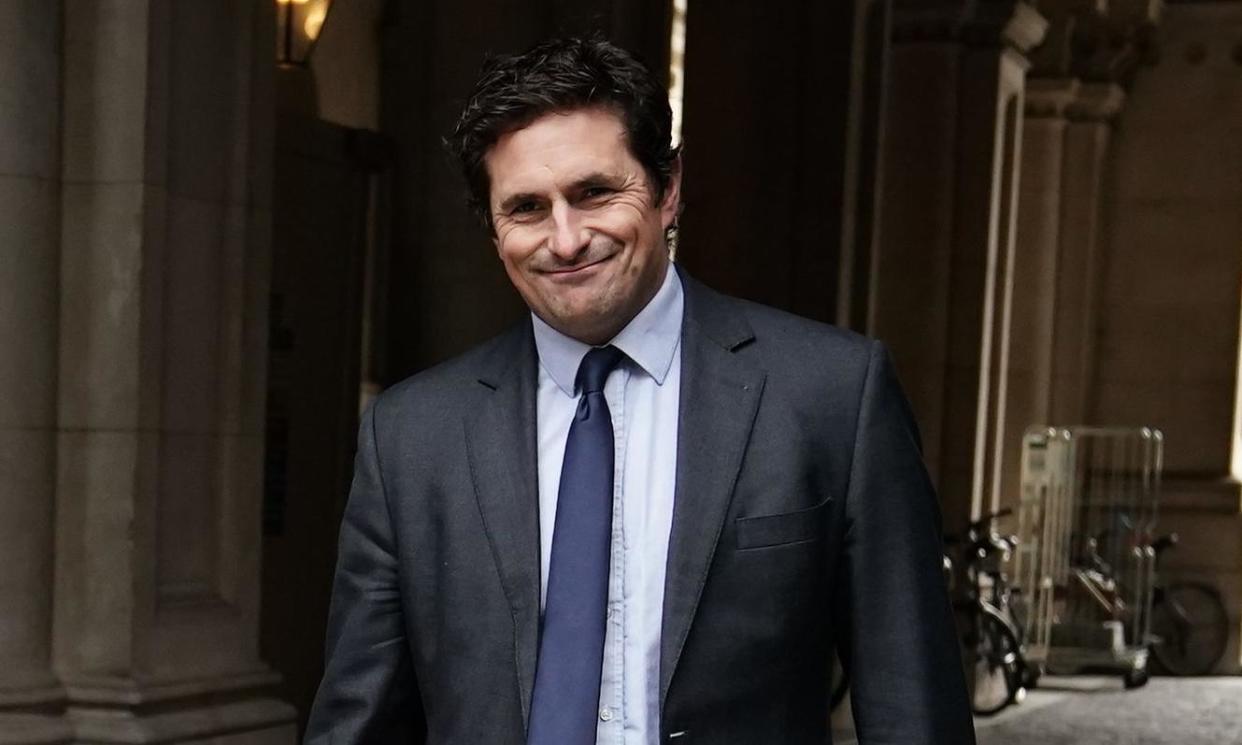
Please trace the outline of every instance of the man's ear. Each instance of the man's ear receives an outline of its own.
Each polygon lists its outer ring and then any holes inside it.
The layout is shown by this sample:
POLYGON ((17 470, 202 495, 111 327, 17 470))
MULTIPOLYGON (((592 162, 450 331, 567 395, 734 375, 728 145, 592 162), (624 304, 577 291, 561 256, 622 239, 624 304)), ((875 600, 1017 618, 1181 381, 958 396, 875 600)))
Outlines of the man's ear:
POLYGON ((674 160, 670 172, 668 182, 665 188, 660 207, 662 222, 665 231, 676 222, 680 209, 680 189, 682 174, 682 158, 679 152, 674 160))

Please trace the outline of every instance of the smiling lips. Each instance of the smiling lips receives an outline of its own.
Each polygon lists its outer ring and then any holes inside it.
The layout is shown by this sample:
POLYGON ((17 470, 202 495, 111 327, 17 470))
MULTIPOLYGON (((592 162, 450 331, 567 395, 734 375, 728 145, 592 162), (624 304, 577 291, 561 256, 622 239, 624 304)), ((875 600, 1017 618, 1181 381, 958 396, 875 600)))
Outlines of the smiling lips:
POLYGON ((545 270, 542 271, 554 279, 574 279, 581 276, 590 269, 598 266, 612 259, 617 254, 611 254, 604 257, 584 264, 568 266, 545 270))

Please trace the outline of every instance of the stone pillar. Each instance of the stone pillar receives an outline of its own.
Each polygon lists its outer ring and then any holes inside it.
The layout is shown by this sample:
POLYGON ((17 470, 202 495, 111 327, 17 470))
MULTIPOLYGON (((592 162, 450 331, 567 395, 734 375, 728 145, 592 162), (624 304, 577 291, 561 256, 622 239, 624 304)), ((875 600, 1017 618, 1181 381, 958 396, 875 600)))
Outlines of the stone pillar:
POLYGON ((0 607, 0 743, 57 743, 68 741, 69 728, 54 715, 63 707, 63 692, 51 671, 52 580, 55 461, 59 191, 60 4, 35 0, 17 0, 0 4, 0 105, 0 273, 0 607))
POLYGON ((1014 323, 1023 330, 1015 334, 1015 348, 1021 348, 1013 373, 1020 381, 1012 386, 1011 411, 1024 422, 1014 422, 1006 444, 1013 456, 1006 456, 1005 494, 1016 495, 1020 479, 1021 434, 1027 424, 1073 425, 1088 422, 1098 320, 1098 288, 1103 267, 1100 250, 1104 167, 1113 122, 1125 98, 1119 81, 1132 79, 1159 11, 1159 0, 1126 0, 1108 4, 1084 3, 1079 0, 1048 0, 1040 5, 1050 24, 1046 39, 1033 58, 1027 113, 1032 148, 1041 148, 1043 157, 1031 158, 1020 216, 1018 273, 1020 294, 1014 323))
POLYGON ((1049 423, 1058 425, 1088 422, 1090 385, 1094 375, 1097 337, 1100 274, 1103 268, 1101 243, 1102 235, 1104 172, 1114 121, 1121 109, 1125 96, 1121 87, 1113 82, 1082 83, 1067 110, 1068 120, 1064 138, 1056 296, 1053 323, 1050 388, 1046 418, 1049 423))
POLYGON ((1020 489, 1022 436, 1029 425, 1077 425, 1087 421, 1087 393, 1095 354, 1096 298, 1100 267, 1098 247, 1102 170, 1112 121, 1124 97, 1118 85, 1103 83, 1083 83, 1073 77, 1034 77, 1028 81, 1024 133, 1024 159, 1014 271, 1014 293, 1006 425, 1002 454, 1001 506, 1016 506, 1020 489))
POLYGON ((136 742, 289 743, 295 737, 292 708, 265 694, 275 677, 257 657, 262 428, 270 224, 273 18, 271 3, 114 2, 64 4, 63 189, 59 372, 59 442, 54 642, 55 666, 68 695, 75 742, 136 742))
POLYGON ((878 139, 889 3, 885 0, 822 1, 801 0, 776 3, 725 3, 689 13, 686 44, 684 207, 677 258, 691 273, 714 288, 819 320, 861 328, 865 317, 873 237, 878 139), (753 146, 760 132, 764 147, 753 146))
POLYGON ((946 525, 952 530, 997 504, 1007 369, 1015 210, 1021 158, 1023 100, 1027 52, 1042 39, 1047 23, 1031 6, 1021 2, 964 3, 945 1, 931 4, 912 0, 895 5, 883 164, 884 223, 872 281, 870 332, 889 342, 923 430, 926 460, 939 488, 946 525))
POLYGON ((1080 88, 1076 79, 1033 79, 1028 81, 1024 119, 1023 158, 1015 252, 1009 372, 1005 406, 1007 417, 1002 437, 1000 507, 1017 507, 1020 484, 1020 446, 1023 433, 1030 424, 1047 423, 1050 397, 1054 319, 1057 303, 1058 256, 1066 126, 1065 110, 1080 88))

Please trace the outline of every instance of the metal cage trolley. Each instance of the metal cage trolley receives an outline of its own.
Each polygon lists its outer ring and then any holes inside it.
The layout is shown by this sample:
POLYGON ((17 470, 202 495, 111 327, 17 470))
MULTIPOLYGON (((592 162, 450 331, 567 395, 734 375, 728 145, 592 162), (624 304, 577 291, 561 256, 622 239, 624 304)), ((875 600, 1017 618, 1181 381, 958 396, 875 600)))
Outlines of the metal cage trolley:
POLYGON ((1152 428, 1036 427, 1027 430, 1023 442, 1021 491, 1018 519, 1018 543, 1014 575, 1019 599, 1017 603, 1028 661, 1056 674, 1100 673, 1121 675, 1129 688, 1146 683, 1155 558, 1152 542, 1157 517, 1163 459, 1163 435, 1152 428))
POLYGON ((1032 427, 1024 434, 1021 463, 1021 488, 1017 513, 1017 540, 1013 559, 1012 612, 1021 634, 1027 660, 1032 670, 1045 669, 1051 643, 1052 626, 1057 616, 1057 602, 1068 582, 1069 570, 1069 546, 1072 527, 1071 499, 1073 494, 1071 441, 1067 430, 1048 427, 1032 427))

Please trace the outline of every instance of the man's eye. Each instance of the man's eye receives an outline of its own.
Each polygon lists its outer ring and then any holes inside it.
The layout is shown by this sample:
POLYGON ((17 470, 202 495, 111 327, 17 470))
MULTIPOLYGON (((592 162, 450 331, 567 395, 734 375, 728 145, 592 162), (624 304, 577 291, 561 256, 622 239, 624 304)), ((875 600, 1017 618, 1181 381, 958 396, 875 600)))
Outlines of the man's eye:
POLYGON ((595 186, 586 188, 583 193, 584 197, 588 199, 606 195, 612 192, 612 188, 601 186, 595 186))
POLYGON ((518 214, 525 214, 533 212, 538 209, 538 204, 534 202, 522 202, 517 205, 511 210, 511 214, 517 215, 518 214))

